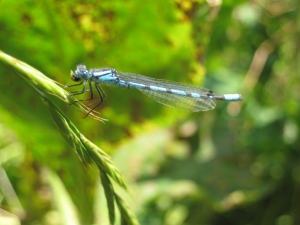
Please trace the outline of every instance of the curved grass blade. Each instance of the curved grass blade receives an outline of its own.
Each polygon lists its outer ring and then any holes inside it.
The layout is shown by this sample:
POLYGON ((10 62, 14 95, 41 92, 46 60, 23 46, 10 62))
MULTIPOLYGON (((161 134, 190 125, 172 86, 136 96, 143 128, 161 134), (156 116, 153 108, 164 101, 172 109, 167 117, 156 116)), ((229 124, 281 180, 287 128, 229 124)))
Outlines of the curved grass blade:
POLYGON ((71 121, 50 101, 45 96, 41 96, 47 108, 54 120, 58 128, 68 143, 72 146, 79 156, 81 160, 89 164, 95 163, 99 169, 100 175, 106 198, 108 207, 109 213, 110 224, 113 225, 115 221, 115 203, 120 212, 122 224, 131 225, 135 225, 139 224, 134 216, 124 202, 120 197, 115 191, 110 179, 112 179, 119 185, 127 191, 127 187, 125 181, 119 171, 113 164, 110 157, 106 153, 91 142, 82 135, 71 121))
POLYGON ((109 179, 107 175, 105 173, 101 173, 100 171, 100 176, 101 182, 103 186, 104 192, 106 199, 109 215, 109 219, 111 224, 114 224, 115 222, 115 193, 112 184, 109 179))
POLYGON ((121 215, 121 225, 139 225, 139 223, 131 212, 128 207, 123 200, 119 195, 115 193, 115 195, 116 203, 121 215))
MULTIPOLYGON (((126 183, 118 169, 113 164, 109 156, 103 151, 83 136, 72 122, 65 116, 63 112, 53 104, 49 98, 51 96, 55 96, 68 103, 74 102, 76 100, 68 94, 69 93, 56 84, 56 82, 47 77, 37 70, 26 64, 0 51, 0 62, 2 62, 8 66, 37 91, 45 104, 60 132, 66 140, 79 156, 80 160, 88 164, 96 164, 101 174, 101 178, 107 200, 110 217, 110 223, 114 225, 115 217, 114 204, 116 201, 121 217, 122 221, 129 221, 125 224, 138 224, 138 223, 134 216, 129 211, 129 209, 122 204, 120 208, 120 201, 122 201, 115 191, 110 179, 112 179, 119 185, 127 191, 126 183)), ((78 108, 86 112, 89 110, 80 103, 73 104, 78 108)), ((104 122, 104 120, 98 117, 93 114, 89 114, 94 118, 104 122)))

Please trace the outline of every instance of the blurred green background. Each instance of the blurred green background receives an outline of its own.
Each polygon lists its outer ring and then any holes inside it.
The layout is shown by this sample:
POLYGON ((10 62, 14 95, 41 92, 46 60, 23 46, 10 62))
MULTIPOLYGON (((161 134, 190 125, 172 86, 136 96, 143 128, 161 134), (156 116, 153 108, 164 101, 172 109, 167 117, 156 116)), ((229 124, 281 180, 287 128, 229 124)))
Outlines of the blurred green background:
MULTIPOLYGON (((56 103, 75 124, 84 135, 112 156, 116 164, 130 183, 130 193, 123 196, 141 224, 154 225, 242 224, 289 225, 300 223, 300 173, 299 154, 300 46, 300 3, 296 0, 277 1, 211 0, 163 0, 150 1, 126 0, 79 1, 71 0, 59 1, 49 0, 37 1, 1 0, 0 5, 0 50, 35 67, 54 80, 64 84, 70 83, 70 70, 80 63, 85 63, 89 68, 112 67, 120 71, 129 72, 206 87, 218 94, 231 93, 241 93, 245 99, 241 102, 219 102, 215 110, 206 112, 193 113, 163 106, 134 90, 121 89, 111 86, 102 86, 107 96, 104 103, 97 109, 101 117, 109 120, 104 123, 89 118, 81 119, 85 115, 74 107, 58 100, 56 103)), ((108 224, 105 199, 102 193, 96 169, 84 166, 62 137, 36 92, 12 71, 0 63, 0 193, 1 217, 11 218, 9 224, 40 225, 64 224, 59 207, 73 207, 80 224, 108 224), (70 201, 64 205, 56 196, 70 196, 70 201), (4 215, 9 212, 19 218, 4 215)))

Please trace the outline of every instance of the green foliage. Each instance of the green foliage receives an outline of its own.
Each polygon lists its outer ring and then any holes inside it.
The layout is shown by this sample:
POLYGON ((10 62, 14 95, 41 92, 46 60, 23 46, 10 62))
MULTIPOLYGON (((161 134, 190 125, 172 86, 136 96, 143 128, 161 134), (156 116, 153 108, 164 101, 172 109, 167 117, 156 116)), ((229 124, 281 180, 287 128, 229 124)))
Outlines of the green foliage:
POLYGON ((4 173, 0 171, 0 199, 2 208, 18 216, 23 224, 67 224, 68 214, 76 224, 109 224, 109 219, 117 224, 138 223, 127 219, 134 218, 128 209, 132 210, 142 224, 194 225, 199 224, 299 224, 299 147, 300 109, 299 84, 300 65, 299 42, 299 1, 202 1, 198 0, 154 1, 121 0, 107 1, 33 1, 1 0, 0 5, 0 50, 32 66, 21 78, 23 63, 16 65, 2 57, 0 68, 0 159, 4 173), (72 99, 64 89, 56 85, 52 80, 65 84, 70 81, 69 72, 79 63, 85 63, 89 68, 112 67, 118 70, 207 87, 218 93, 241 93, 245 100, 240 103, 219 102, 215 110, 201 113, 191 113, 162 106, 133 90, 120 89, 108 86, 103 88, 107 96, 95 115, 108 120, 104 124, 91 118, 81 119, 84 115, 78 108, 85 110, 80 104, 75 107, 68 104, 72 99), (118 189, 118 179, 108 169, 116 168, 106 161, 110 153, 118 168, 135 185, 129 186, 130 196, 118 189), (97 187, 99 177, 97 169, 105 172, 99 174, 103 189, 97 187), (85 166, 91 161, 96 161, 97 168, 85 166), (74 145, 76 152, 71 151, 67 143, 74 145), (33 71, 43 71, 47 78, 33 71), (54 126, 52 117, 61 132, 54 126), (6 193, 16 193, 14 198, 6 193), (88 142, 83 135, 94 142, 88 142), (8 192, 2 187, 10 187, 8 192))

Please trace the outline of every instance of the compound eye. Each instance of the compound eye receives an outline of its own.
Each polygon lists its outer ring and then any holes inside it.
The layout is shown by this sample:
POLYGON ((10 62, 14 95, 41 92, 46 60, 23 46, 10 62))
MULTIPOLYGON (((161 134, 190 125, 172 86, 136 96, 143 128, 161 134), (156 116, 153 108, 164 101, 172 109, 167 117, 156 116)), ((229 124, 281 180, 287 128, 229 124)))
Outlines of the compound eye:
POLYGON ((81 80, 81 78, 75 76, 75 74, 72 70, 71 73, 71 79, 76 82, 82 81, 81 80))

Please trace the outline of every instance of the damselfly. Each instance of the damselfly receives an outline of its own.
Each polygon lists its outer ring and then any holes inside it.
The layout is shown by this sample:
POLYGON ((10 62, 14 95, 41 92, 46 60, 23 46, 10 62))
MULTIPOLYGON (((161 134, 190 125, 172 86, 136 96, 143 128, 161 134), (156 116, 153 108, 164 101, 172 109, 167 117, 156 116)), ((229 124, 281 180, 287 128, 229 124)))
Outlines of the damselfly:
POLYGON ((71 79, 76 82, 80 82, 78 84, 67 86, 69 87, 83 85, 83 89, 80 91, 72 92, 71 95, 78 95, 88 91, 90 91, 90 98, 73 102, 72 104, 79 101, 87 101, 93 99, 94 94, 93 93, 92 82, 94 82, 97 91, 100 97, 97 104, 89 111, 85 117, 89 115, 92 111, 102 103, 106 95, 100 86, 100 83, 126 88, 134 88, 151 98, 160 103, 168 106, 196 112, 199 111, 207 111, 215 108, 216 104, 216 100, 235 101, 242 100, 242 96, 239 94, 230 94, 216 95, 210 90, 205 88, 183 84, 181 83, 152 78, 145 76, 131 73, 119 72, 112 68, 108 68, 92 69, 88 70, 86 66, 81 64, 76 67, 75 72, 71 71, 71 79), (89 86, 87 90, 87 85, 89 86))

